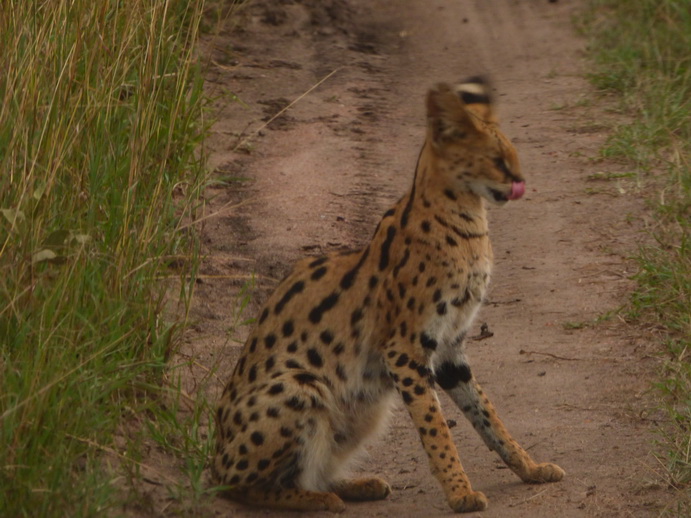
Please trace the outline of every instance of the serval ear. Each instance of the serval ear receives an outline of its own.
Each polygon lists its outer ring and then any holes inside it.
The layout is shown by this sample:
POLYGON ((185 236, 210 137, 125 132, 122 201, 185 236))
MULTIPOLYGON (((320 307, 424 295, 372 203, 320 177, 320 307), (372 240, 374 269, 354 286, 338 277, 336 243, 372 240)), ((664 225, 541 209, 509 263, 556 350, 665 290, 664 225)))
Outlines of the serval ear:
POLYGON ((489 82, 484 78, 479 76, 470 78, 454 87, 444 83, 439 84, 427 93, 427 108, 428 124, 432 142, 437 146, 477 135, 483 132, 484 125, 496 123, 489 82))
POLYGON ((477 118, 486 123, 495 123, 497 122, 492 91, 492 86, 490 81, 484 76, 475 76, 467 79, 455 87, 457 93, 465 105, 467 110, 474 114, 477 118))

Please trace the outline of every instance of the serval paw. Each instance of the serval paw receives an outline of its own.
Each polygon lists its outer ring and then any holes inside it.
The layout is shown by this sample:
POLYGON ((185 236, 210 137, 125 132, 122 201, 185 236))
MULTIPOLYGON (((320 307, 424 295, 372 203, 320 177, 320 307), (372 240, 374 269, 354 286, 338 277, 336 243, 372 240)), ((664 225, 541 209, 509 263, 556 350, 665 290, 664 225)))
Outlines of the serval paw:
POLYGON ((339 482, 333 489, 336 494, 345 500, 358 501, 366 501, 383 500, 391 494, 391 488, 389 484, 381 478, 375 477, 371 477, 339 482))
POLYGON ((456 513, 465 513, 486 510, 488 503, 486 496, 481 492, 477 491, 473 491, 460 498, 455 498, 449 501, 450 506, 456 513))
POLYGON ((524 482, 537 484, 541 483, 556 482, 561 480, 565 476, 565 471, 555 464, 549 463, 537 464, 532 470, 523 477, 524 482))

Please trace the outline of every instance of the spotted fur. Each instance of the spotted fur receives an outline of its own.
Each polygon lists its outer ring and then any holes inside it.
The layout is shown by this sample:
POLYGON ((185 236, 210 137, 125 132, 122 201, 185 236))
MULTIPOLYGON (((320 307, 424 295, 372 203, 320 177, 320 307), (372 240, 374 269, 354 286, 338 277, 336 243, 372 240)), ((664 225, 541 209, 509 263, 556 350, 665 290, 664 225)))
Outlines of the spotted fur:
POLYGON ((498 129, 488 85, 484 79, 475 77, 456 87, 440 84, 427 93, 427 136, 418 160, 412 188, 394 207, 385 213, 370 242, 362 251, 302 260, 270 297, 223 393, 217 412, 217 447, 212 466, 213 475, 230 497, 246 503, 284 509, 343 511, 343 500, 383 500, 391 491, 389 485, 379 478, 348 479, 348 466, 366 441, 382 429, 396 395, 403 400, 428 456, 431 470, 442 486, 451 509, 458 512, 480 511, 488 505, 485 496, 471 488, 436 395, 437 386, 448 393, 483 439, 523 481, 535 483, 559 481, 565 473, 555 464, 536 464, 509 434, 486 395, 474 378, 464 352, 464 339, 487 291, 493 256, 488 234, 485 200, 498 204, 521 197, 525 187, 514 147, 498 129))

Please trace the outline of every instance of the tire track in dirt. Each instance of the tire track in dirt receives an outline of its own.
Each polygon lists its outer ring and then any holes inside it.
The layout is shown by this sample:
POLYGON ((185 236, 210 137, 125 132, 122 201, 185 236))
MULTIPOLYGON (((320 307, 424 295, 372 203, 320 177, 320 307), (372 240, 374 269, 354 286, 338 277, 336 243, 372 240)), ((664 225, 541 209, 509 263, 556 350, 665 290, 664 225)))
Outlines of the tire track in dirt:
MULTIPOLYGON (((296 2, 256 2, 245 12, 241 30, 208 38, 202 51, 214 61, 208 73, 211 95, 230 90, 242 103, 220 96, 216 103, 218 118, 210 144, 210 164, 220 175, 250 178, 239 185, 210 187, 206 193, 210 212, 240 203, 240 207, 206 220, 204 232, 206 254, 192 313, 196 323, 183 352, 227 378, 240 347, 227 339, 239 288, 253 272, 259 280, 249 317, 297 258, 366 243, 382 212, 408 188, 424 133, 424 93, 431 83, 487 72, 496 80, 502 126, 517 144, 529 186, 526 198, 490 213, 496 261, 492 292, 477 324, 487 323, 494 336, 468 344, 475 372, 495 402, 510 431, 541 461, 555 461, 568 471, 563 483, 530 487, 519 482, 482 443, 449 400, 443 400, 447 418, 459 421, 454 433, 464 465, 475 488, 486 492, 491 506, 482 516, 655 516, 666 494, 655 485, 648 424, 638 416, 646 411, 644 394, 653 365, 645 339, 614 322, 592 327, 585 325, 621 303, 629 287, 630 266, 624 260, 636 233, 621 215, 642 211, 629 185, 602 185, 600 193, 588 195, 593 164, 584 157, 593 156, 604 138, 598 110, 572 107, 593 94, 581 76, 580 55, 583 43, 574 36, 570 23, 577 2, 433 0, 429 2, 308 0, 296 2), (334 74, 254 136, 265 120, 330 74, 334 74)), ((348 506, 347 515, 441 516, 450 514, 407 415, 398 411, 389 434, 375 444, 362 471, 384 475, 395 487, 389 501, 348 506)), ((269 514, 219 499, 208 503, 210 512, 255 517, 269 514)), ((238 329, 234 336, 241 340, 247 329, 238 329)))

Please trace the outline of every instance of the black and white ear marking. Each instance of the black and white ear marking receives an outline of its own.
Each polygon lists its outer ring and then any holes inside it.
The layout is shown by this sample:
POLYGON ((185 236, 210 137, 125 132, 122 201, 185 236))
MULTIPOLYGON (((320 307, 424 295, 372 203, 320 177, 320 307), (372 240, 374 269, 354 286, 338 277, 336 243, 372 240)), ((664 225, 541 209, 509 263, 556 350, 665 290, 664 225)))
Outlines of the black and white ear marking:
POLYGON ((469 78, 455 87, 455 90, 465 104, 492 104, 492 99, 489 84, 486 78, 479 76, 476 76, 469 78))

